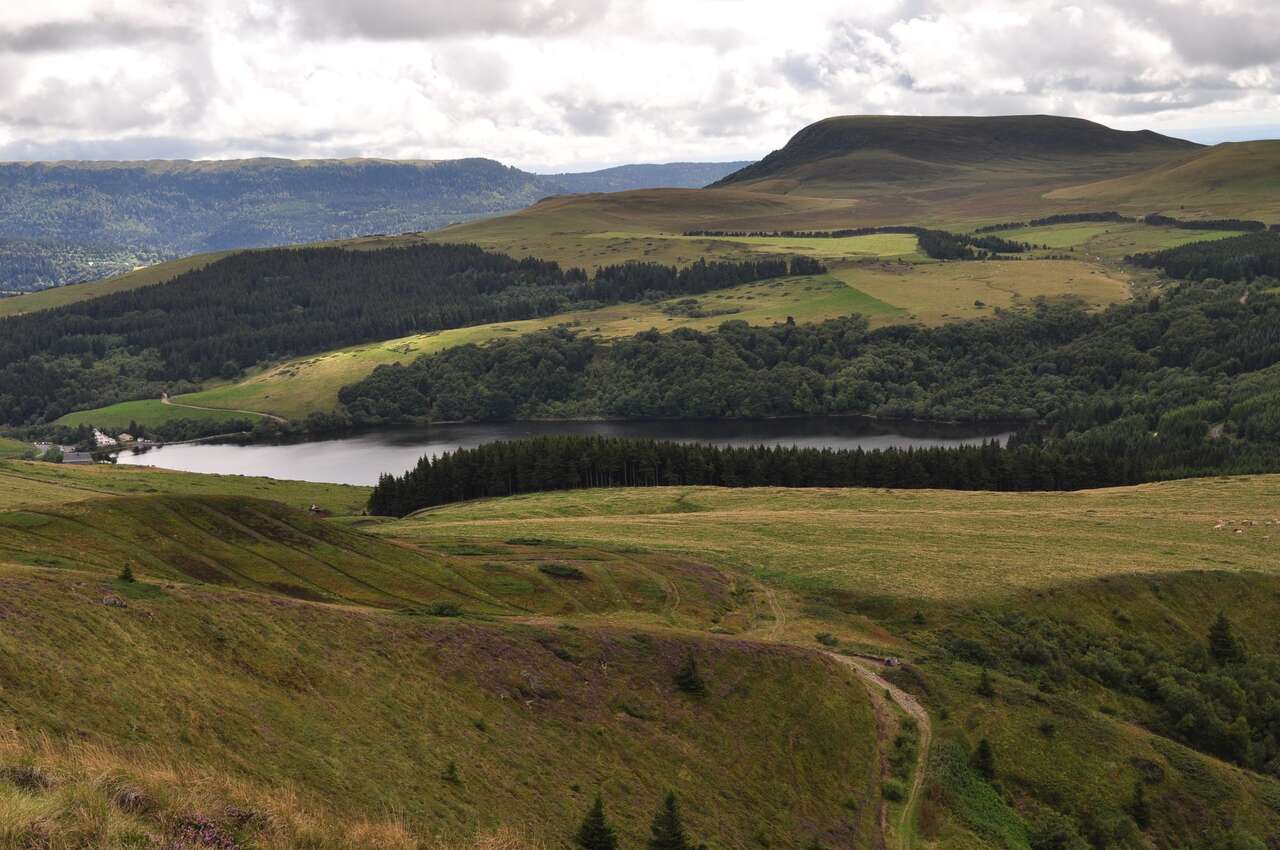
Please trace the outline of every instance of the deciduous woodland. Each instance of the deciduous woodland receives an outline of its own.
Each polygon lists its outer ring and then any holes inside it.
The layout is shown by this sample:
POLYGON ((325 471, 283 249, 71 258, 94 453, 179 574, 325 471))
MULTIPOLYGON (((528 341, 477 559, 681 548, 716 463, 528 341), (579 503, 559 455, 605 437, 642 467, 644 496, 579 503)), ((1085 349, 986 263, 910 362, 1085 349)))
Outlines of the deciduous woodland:
POLYGON ((871 331, 858 316, 819 324, 754 327, 727 321, 715 332, 647 332, 609 345, 563 330, 448 350, 404 366, 384 366, 340 395, 355 422, 366 424, 423 420, 498 419, 546 416, 661 417, 747 417, 828 414, 859 414, 944 420, 1001 420, 1035 425, 1046 437, 1106 447, 1122 455, 1157 435, 1167 444, 1221 449, 1242 442, 1267 443, 1280 435, 1280 303, 1273 283, 1260 279, 1251 284, 1211 281, 1178 283, 1162 295, 1095 313, 1074 305, 1041 303, 1035 309, 934 328, 894 326, 871 331))

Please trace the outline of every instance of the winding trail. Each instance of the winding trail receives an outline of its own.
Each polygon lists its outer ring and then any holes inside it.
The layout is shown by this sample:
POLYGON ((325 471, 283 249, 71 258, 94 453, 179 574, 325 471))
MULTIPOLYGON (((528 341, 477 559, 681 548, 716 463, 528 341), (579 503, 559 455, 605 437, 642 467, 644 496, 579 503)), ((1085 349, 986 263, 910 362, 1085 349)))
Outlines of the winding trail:
POLYGON ((257 411, 242 409, 231 409, 192 405, 173 401, 167 393, 161 395, 160 401, 164 405, 196 410, 211 412, 237 413, 266 418, 279 423, 285 423, 287 419, 271 414, 257 411))
MULTIPOLYGON (((895 835, 897 850, 910 850, 910 821, 917 808, 923 787, 932 732, 929 714, 915 697, 883 678, 879 671, 887 667, 887 663, 865 657, 853 657, 834 652, 826 652, 828 656, 854 671, 868 689, 880 731, 883 767, 887 763, 883 754, 898 722, 890 703, 894 703, 916 721, 919 731, 916 763, 910 788, 904 802, 895 835)), ((888 833, 888 802, 882 799, 880 814, 881 829, 887 843, 888 833)))
MULTIPOLYGON (((880 672, 888 667, 887 661, 871 656, 852 656, 833 651, 823 651, 825 655, 848 668, 857 675, 867 689, 875 716, 880 742, 881 776, 888 777, 887 752, 899 722, 892 703, 914 719, 919 730, 916 764, 912 773, 912 779, 894 835, 894 850, 911 850, 911 819, 917 810, 923 790, 932 735, 931 722, 927 711, 917 698, 885 679, 880 672)), ((772 642, 782 642, 781 633, 786 623, 786 614, 775 589, 758 580, 754 580, 756 587, 762 592, 774 618, 766 633, 766 639, 772 642)), ((879 819, 883 847, 888 847, 890 834, 888 814, 889 802, 881 799, 879 819)))

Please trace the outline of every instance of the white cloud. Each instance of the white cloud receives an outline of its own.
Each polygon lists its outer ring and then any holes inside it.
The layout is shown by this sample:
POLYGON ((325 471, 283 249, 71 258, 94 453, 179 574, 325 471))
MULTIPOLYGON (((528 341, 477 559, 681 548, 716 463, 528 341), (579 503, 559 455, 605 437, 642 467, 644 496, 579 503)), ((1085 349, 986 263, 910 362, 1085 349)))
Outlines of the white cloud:
POLYGON ((1050 112, 1075 114, 1127 128, 1237 127, 1270 123, 1280 111, 1280 31, 1263 16, 1268 2, 1177 0, 792 0, 451 0, 64 0, 56 4, 7 4, 0 12, 0 156, 230 156, 241 155, 443 157, 488 156, 526 167, 561 169, 623 162, 747 158, 775 149, 804 124, 829 115, 865 112, 927 114, 1050 112))

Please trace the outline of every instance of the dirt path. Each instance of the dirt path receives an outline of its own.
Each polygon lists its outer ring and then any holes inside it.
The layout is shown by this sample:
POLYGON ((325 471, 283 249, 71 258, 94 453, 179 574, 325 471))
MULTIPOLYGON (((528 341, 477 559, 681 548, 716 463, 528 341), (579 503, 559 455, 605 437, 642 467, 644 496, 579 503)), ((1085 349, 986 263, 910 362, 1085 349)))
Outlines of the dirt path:
MULTIPOLYGON (((917 722, 919 733, 918 754, 911 785, 906 797, 897 827, 895 847, 899 850, 909 850, 911 845, 909 827, 911 818, 917 807, 923 787, 932 731, 928 713, 915 697, 884 679, 879 672, 886 667, 883 663, 864 658, 855 658, 829 651, 827 655, 855 672, 867 687, 880 731, 882 756, 886 751, 898 722, 896 714, 887 702, 891 700, 917 722)), ((882 800, 880 814, 881 831, 888 843, 888 802, 882 800)))
POLYGON ((162 394, 160 401, 164 405, 211 412, 237 413, 266 418, 279 423, 286 423, 286 419, 275 415, 262 412, 242 409, 228 409, 194 405, 172 401, 167 394, 162 394))

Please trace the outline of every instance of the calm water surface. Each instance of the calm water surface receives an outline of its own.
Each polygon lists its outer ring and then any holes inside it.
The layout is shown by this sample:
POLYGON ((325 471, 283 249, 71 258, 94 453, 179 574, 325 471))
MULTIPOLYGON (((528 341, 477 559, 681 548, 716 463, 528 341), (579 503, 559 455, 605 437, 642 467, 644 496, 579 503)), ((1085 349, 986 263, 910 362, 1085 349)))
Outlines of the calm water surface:
POLYGON ((176 445, 119 453, 119 464, 149 465, 183 471, 247 475, 320 482, 372 485, 383 472, 400 474, 416 464, 421 457, 495 441, 538 435, 565 434, 652 438, 733 446, 778 445, 842 449, 865 448, 952 446, 995 439, 1004 442, 1009 435, 1008 429, 904 422, 878 422, 853 418, 817 418, 756 421, 534 422, 440 425, 422 429, 381 430, 323 440, 280 444, 207 444, 176 445))

